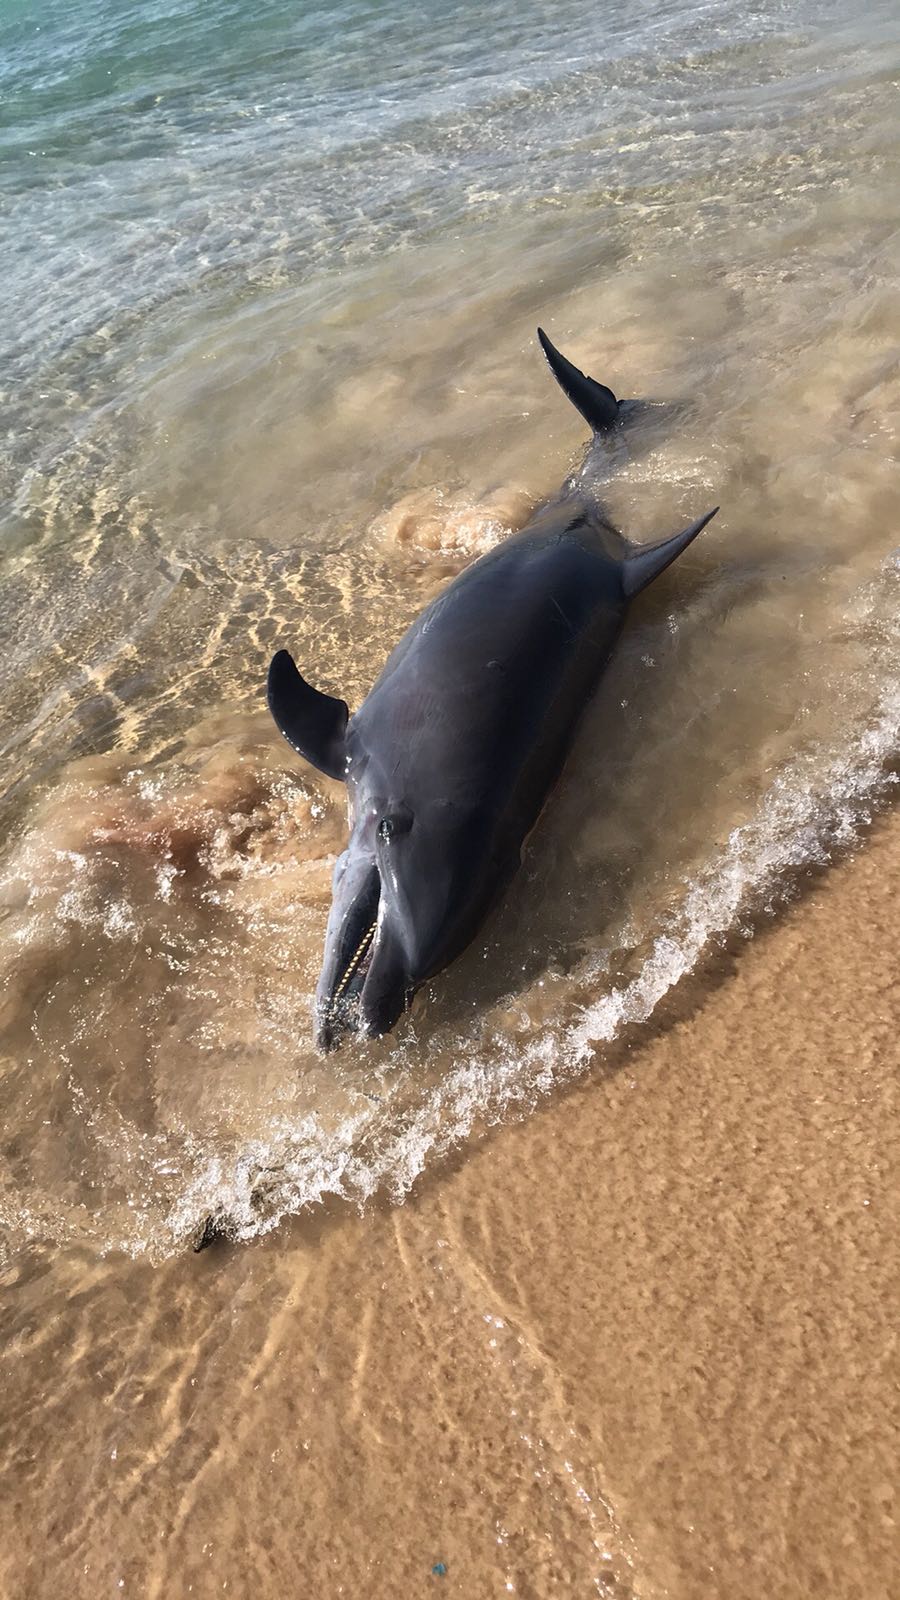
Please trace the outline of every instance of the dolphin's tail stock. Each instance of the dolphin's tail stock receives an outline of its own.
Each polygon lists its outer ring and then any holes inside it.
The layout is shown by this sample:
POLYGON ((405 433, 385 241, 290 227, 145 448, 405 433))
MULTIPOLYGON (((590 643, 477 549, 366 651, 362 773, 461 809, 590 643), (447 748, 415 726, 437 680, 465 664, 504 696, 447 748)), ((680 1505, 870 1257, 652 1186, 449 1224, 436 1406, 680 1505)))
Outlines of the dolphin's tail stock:
MULTIPOLYGON (((565 393, 591 427, 596 442, 599 436, 607 435, 628 418, 649 408, 650 402, 618 400, 610 389, 583 373, 556 349, 542 328, 538 328, 538 337, 552 372, 565 393)), ((666 569, 696 537, 718 511, 716 507, 673 537, 641 547, 623 539, 623 590, 629 599, 636 595, 666 569)))
POLYGON ((609 432, 619 424, 621 403, 610 389, 583 373, 556 349, 544 331, 539 327, 537 331, 539 340, 551 370, 566 395, 588 423, 595 434, 609 432))

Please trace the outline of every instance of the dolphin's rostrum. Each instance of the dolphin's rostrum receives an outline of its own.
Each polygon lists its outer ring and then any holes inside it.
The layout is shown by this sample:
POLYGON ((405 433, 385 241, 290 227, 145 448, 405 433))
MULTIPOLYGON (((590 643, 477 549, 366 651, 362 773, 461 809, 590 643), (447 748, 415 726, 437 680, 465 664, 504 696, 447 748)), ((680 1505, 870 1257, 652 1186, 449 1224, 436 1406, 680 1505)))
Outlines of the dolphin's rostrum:
MULTIPOLYGON (((348 784, 351 832, 347 848, 336 863, 324 961, 316 998, 316 1039, 326 1049, 354 1030, 378 1037, 392 1029, 419 986, 451 962, 468 944, 520 865, 521 848, 562 768, 576 725, 618 638, 629 602, 674 560, 716 513, 712 510, 675 536, 653 545, 633 546, 606 519, 584 468, 516 534, 468 567, 422 612, 393 651, 371 692, 353 717, 344 702, 311 688, 284 649, 276 653, 269 670, 268 701, 277 725, 293 747, 319 770, 348 784)), ((571 364, 539 329, 540 342, 557 381, 593 429, 592 451, 601 450, 625 419, 627 404, 571 364)))

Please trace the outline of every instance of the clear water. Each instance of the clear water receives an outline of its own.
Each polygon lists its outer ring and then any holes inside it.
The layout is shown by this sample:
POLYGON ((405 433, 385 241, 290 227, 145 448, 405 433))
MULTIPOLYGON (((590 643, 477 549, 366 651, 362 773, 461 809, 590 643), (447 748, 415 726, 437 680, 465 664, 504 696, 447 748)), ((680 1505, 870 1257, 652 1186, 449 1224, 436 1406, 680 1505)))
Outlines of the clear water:
POLYGON ((886 5, 851 19, 839 5, 627 4, 610 16, 571 0, 503 6, 287 5, 4 4, 0 5, 2 524, 0 528, 5 1029, 3 1215, 15 1248, 28 1237, 167 1254, 212 1213, 245 1238, 327 1194, 402 1196, 428 1161, 584 1069, 729 934, 855 831, 888 790, 900 738, 896 436, 896 25, 886 5), (313 679, 358 701, 409 618, 461 563, 522 522, 577 457, 580 423, 547 377, 532 337, 536 322, 616 391, 684 402, 675 421, 640 432, 607 489, 614 514, 634 537, 661 536, 721 501, 721 517, 638 609, 511 899, 456 969, 434 985, 393 1040, 324 1061, 311 1050, 308 1018, 344 805, 339 790, 291 761, 262 707, 268 654, 288 643, 313 679))

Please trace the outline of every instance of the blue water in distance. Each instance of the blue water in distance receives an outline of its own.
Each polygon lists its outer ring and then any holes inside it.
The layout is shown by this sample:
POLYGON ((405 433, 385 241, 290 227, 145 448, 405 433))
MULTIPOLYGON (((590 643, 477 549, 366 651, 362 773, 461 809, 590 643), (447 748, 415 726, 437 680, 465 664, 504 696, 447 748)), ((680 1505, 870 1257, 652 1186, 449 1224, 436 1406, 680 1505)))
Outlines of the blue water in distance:
MULTIPOLYGON (((573 0, 523 0, 489 7, 473 3, 290 5, 264 2, 252 9, 222 0, 50 3, 0 4, 0 166, 2 170, 4 351, 10 383, 74 381, 70 364, 78 346, 80 379, 101 376, 110 339, 126 337, 135 318, 199 295, 214 303, 327 273, 412 240, 500 222, 506 212, 546 199, 584 204, 613 187, 622 196, 651 195, 670 178, 671 137, 690 131, 693 163, 713 169, 740 137, 795 142, 799 108, 795 92, 779 95, 781 77, 796 90, 797 52, 830 21, 838 48, 843 7, 768 0, 737 12, 724 0, 663 4, 632 0, 612 11, 573 0), (760 92, 737 93, 748 78, 760 92)), ((864 31, 877 38, 878 14, 869 14, 864 31)))

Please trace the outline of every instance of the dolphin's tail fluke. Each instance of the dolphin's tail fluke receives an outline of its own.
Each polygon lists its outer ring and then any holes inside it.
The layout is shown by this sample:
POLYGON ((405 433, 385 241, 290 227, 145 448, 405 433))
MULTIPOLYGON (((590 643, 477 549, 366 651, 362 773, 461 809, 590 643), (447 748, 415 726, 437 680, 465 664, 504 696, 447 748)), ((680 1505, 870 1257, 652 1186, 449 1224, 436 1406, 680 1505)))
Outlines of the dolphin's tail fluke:
POLYGON ((604 433, 614 428, 619 420, 620 404, 611 390, 583 373, 556 349, 542 328, 537 328, 538 338, 552 372, 566 395, 580 412, 595 433, 604 433))
POLYGON ((718 511, 716 507, 676 535, 658 542, 641 546, 632 544, 623 565, 623 590, 627 598, 632 598, 647 586, 668 567, 697 536, 718 511))

